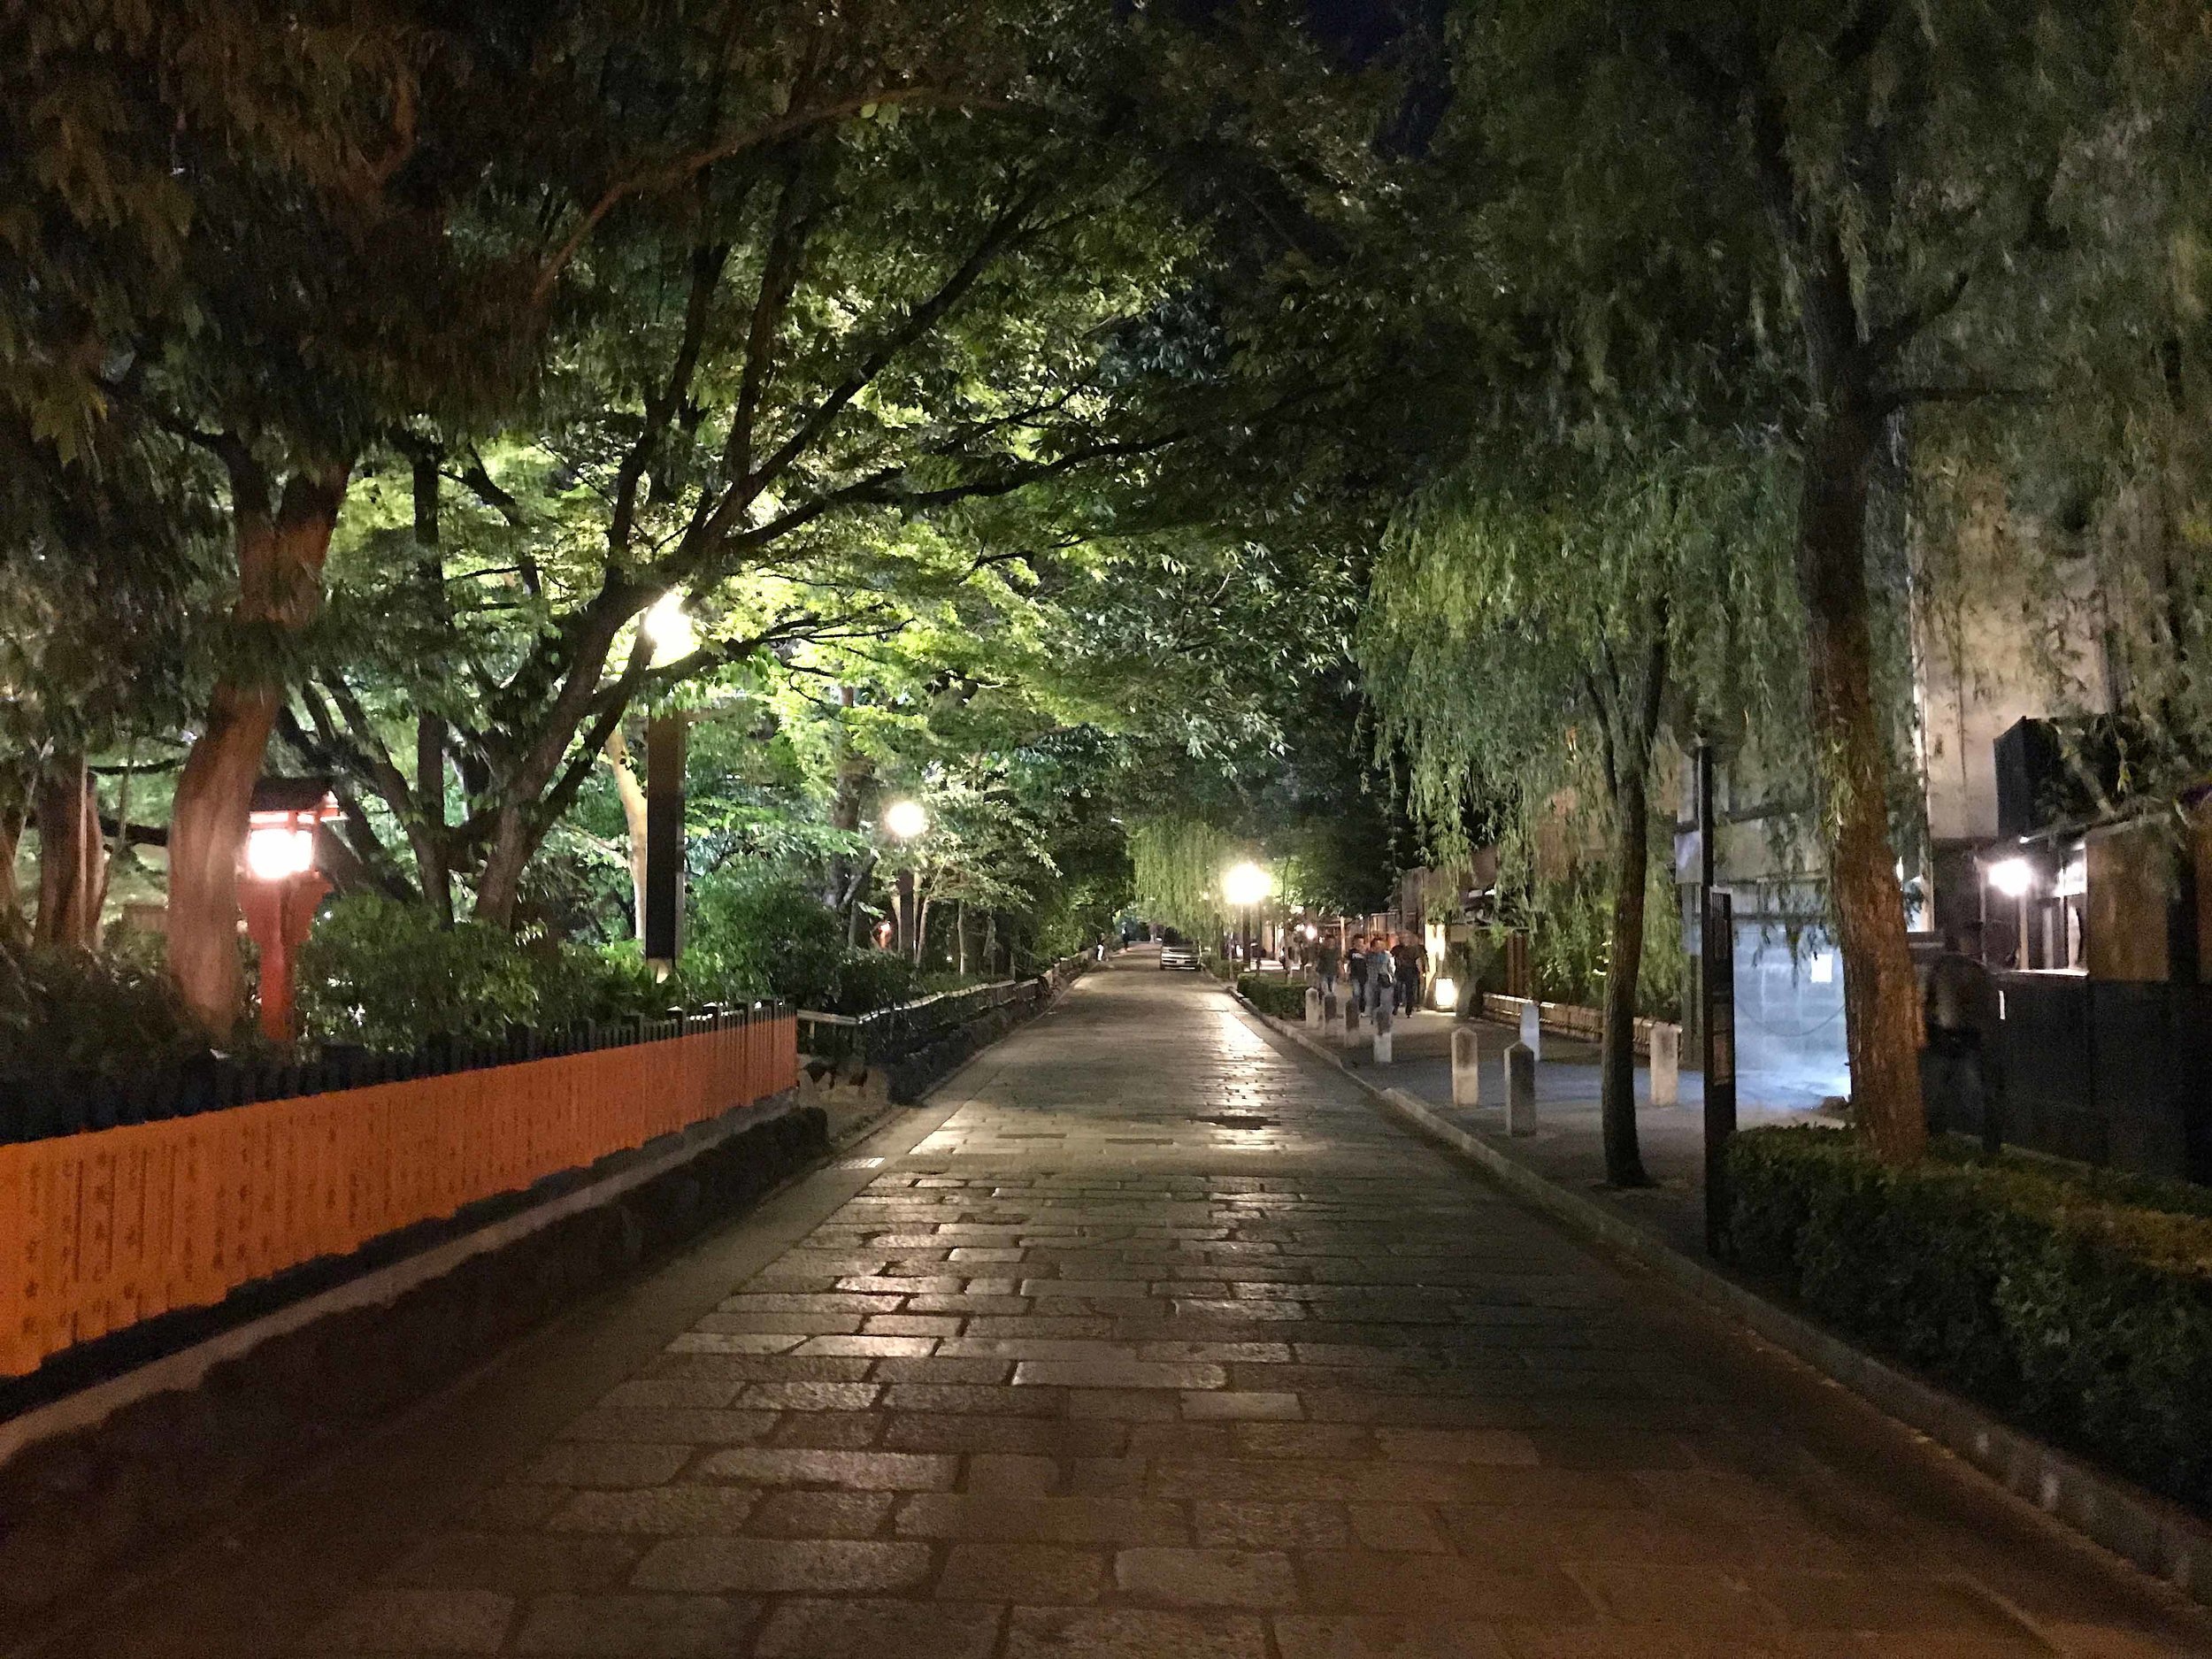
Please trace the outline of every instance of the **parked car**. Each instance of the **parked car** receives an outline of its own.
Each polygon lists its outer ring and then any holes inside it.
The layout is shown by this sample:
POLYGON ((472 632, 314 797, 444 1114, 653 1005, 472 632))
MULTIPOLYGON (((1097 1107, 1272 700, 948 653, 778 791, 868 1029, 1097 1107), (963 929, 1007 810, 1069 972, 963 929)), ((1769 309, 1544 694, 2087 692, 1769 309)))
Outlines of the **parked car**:
POLYGON ((1159 966, 1163 971, 1176 970, 1197 971, 1202 965, 1201 955, 1196 946, 1185 942, 1164 943, 1161 949, 1159 966))

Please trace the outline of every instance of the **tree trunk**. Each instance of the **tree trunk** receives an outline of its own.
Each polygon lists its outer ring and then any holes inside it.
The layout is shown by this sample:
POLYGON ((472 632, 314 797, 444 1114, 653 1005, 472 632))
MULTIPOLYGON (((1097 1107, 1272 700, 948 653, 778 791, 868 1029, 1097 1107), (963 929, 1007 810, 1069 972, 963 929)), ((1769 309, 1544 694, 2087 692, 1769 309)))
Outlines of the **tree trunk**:
POLYGON ((322 568, 350 467, 344 465, 304 469, 291 477, 273 505, 271 480, 241 448, 228 457, 241 593, 232 619, 240 647, 214 685, 206 718, 180 776, 173 807, 169 844, 168 942, 170 971, 186 1001, 211 1033, 227 1037, 238 1018, 241 989, 237 864, 247 829, 251 792, 258 777, 284 687, 269 674, 270 652, 250 649, 257 633, 296 634, 310 620, 319 603, 322 568))
POLYGON ((89 949, 97 945, 101 908, 104 896, 107 858, 91 779, 82 750, 56 757, 42 774, 35 795, 35 813, 40 837, 40 893, 33 940, 41 944, 89 949))
POLYGON ((1873 692, 1873 651, 1865 557, 1869 480, 1881 426, 1864 394, 1847 388, 1817 414, 1804 449, 1796 571, 1808 616, 1809 705, 1815 742, 1823 759, 1819 779, 1832 896, 1846 974, 1847 1043, 1855 1114, 1878 1156, 1889 1163, 1910 1163, 1925 1150, 1925 1128, 1917 1074, 1918 1002, 1888 820, 1889 754, 1873 692))
POLYGON ((12 806, 0 809, 0 941, 12 941, 22 937, 22 920, 16 869, 20 836, 25 820, 19 809, 12 806))
POLYGON ((1642 1187, 1651 1184, 1641 1163, 1635 1112, 1634 1018, 1644 937, 1649 837, 1648 757, 1629 759, 1623 768, 1617 790, 1613 908, 1604 1001, 1601 1064, 1601 1122, 1607 1179, 1614 1187, 1642 1187))
POLYGON ((624 816, 628 845, 627 857, 634 890, 634 922, 636 937, 641 941, 645 935, 648 814, 646 794, 629 763, 623 737, 618 730, 609 738, 603 752, 611 770, 624 816))
POLYGON ((964 979, 968 972, 968 941, 966 902, 963 899, 956 903, 955 926, 956 944, 956 973, 964 979))
MULTIPOLYGON (((442 926, 451 927, 454 918, 451 875, 446 846, 445 781, 446 720, 426 709, 417 714, 413 803, 419 826, 410 836, 419 867, 419 887, 442 926)), ((414 531, 419 549, 418 579, 427 613, 450 631, 442 568, 439 451, 426 443, 411 452, 414 531)))
POLYGON ((995 910, 987 911, 985 932, 982 949, 983 970, 987 978, 995 979, 999 973, 997 964, 998 958, 997 915, 995 910))
POLYGON ((912 960, 918 971, 926 968, 928 924, 933 900, 918 876, 915 900, 914 930, 912 946, 912 960))

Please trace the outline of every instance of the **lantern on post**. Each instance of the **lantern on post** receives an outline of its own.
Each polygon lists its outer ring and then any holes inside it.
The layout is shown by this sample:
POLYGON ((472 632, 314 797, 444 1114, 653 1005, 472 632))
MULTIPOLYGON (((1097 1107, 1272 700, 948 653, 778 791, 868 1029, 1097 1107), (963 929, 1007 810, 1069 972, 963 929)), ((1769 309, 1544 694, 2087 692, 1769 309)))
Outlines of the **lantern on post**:
POLYGON ((339 814, 326 780, 316 778, 265 778, 257 783, 251 799, 247 835, 241 849, 240 902, 249 935, 258 948, 261 1032, 273 1041, 288 1042, 295 1039, 293 979, 296 954, 308 936, 317 907, 331 888, 317 867, 318 827, 339 814))

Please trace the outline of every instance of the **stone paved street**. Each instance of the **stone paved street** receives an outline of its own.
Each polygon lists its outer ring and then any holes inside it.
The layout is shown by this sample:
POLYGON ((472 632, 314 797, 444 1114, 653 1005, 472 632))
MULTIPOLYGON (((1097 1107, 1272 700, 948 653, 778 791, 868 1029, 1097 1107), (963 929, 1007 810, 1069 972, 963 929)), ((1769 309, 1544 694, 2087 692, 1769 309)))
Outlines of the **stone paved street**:
MULTIPOLYGON (((755 1655, 764 1659, 1476 1659, 2125 1655, 2212 1651, 2200 1618, 1969 1479, 1850 1401, 1562 1234, 1379 1116, 1347 1083, 1263 1032, 1214 986, 1139 964, 1080 980, 1060 1010, 980 1056, 896 1142, 780 1250, 548 1437, 520 1427, 435 1510, 347 1532, 358 1580, 293 1593, 291 1569, 242 1570, 295 1654, 755 1655)), ((125 1620, 97 1651, 166 1649, 125 1620)))

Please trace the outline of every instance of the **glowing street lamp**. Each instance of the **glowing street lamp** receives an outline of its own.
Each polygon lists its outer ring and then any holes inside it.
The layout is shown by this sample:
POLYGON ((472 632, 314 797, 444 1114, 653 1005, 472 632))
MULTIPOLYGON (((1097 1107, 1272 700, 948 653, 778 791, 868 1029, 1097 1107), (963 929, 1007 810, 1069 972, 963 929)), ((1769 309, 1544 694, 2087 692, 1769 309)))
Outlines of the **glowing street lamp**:
POLYGON ((2016 857, 2002 860, 1990 865, 1986 873, 1988 884, 2004 896, 2016 900, 2025 897, 2033 884, 2033 868, 2026 859, 2016 857))
POLYGON ((886 833, 900 841, 912 841, 926 833, 929 826, 929 819, 926 810, 917 801, 902 798, 889 803, 882 811, 881 825, 886 833))
POLYGON ((1455 1011, 1458 996, 1458 988, 1455 979, 1440 976, 1433 982, 1432 990, 1434 1005, 1439 1010, 1455 1011))
POLYGON ((1254 953, 1254 909, 1272 893, 1274 885, 1271 872, 1249 860, 1240 862, 1223 873, 1222 890, 1225 901, 1244 912, 1244 956, 1248 969, 1251 968, 1254 953))
POLYGON ((1263 867, 1248 860, 1233 866, 1225 872, 1223 882, 1223 895, 1231 904, 1240 908, 1259 903, 1273 891, 1272 876, 1263 867))
POLYGON ((697 629, 684 607, 680 595, 672 590, 664 594, 644 614, 639 626, 651 649, 650 666, 663 668, 692 654, 697 649, 697 629))
POLYGON ((290 1042, 295 1037, 294 968, 297 951, 309 935, 317 907, 331 887, 315 865, 319 825, 338 816, 338 808, 323 779, 266 778, 257 784, 251 799, 247 834, 240 849, 242 913, 259 954, 260 1029, 272 1041, 290 1042))

